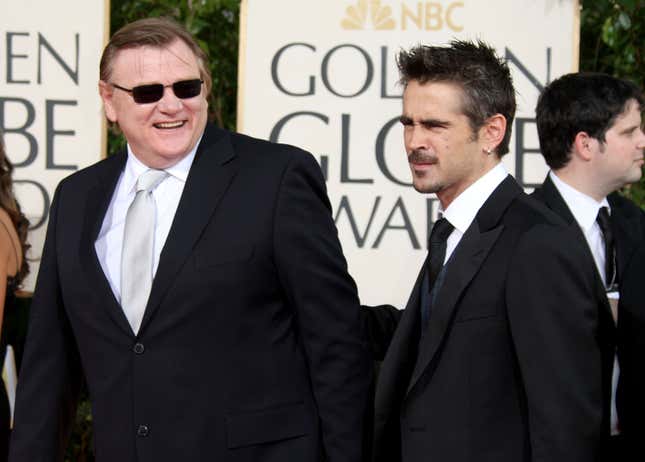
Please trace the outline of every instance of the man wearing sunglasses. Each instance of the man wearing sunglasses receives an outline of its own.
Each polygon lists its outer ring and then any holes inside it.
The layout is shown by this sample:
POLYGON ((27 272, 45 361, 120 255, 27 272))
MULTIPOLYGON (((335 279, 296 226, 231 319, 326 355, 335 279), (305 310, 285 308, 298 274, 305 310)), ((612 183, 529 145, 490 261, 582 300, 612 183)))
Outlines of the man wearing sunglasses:
POLYGON ((56 190, 31 315, 19 387, 10 461, 19 462, 55 460, 63 449, 81 377, 86 380, 92 404, 96 461, 100 462, 233 461, 361 462, 363 416, 366 412, 370 365, 360 336, 359 307, 355 284, 347 272, 319 167, 309 154, 293 147, 273 144, 221 130, 207 123, 207 99, 211 83, 206 56, 186 30, 166 19, 145 19, 126 26, 113 36, 102 55, 99 88, 108 120, 117 124, 128 142, 124 151, 65 179, 56 190))

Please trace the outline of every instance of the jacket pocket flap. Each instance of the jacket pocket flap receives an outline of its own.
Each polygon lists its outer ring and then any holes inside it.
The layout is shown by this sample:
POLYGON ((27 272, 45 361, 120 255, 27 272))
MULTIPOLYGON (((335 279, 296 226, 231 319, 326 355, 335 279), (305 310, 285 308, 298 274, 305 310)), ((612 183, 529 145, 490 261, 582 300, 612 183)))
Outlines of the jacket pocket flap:
POLYGON ((307 429, 307 417, 304 403, 296 403, 273 408, 231 415, 227 416, 227 445, 229 449, 263 443, 282 440, 297 437, 309 433, 307 429))

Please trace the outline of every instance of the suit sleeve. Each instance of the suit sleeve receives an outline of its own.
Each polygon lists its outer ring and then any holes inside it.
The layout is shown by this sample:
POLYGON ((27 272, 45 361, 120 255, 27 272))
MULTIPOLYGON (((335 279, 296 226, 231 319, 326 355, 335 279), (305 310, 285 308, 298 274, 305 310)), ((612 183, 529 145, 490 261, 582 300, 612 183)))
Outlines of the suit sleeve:
POLYGON ((9 461, 14 462, 52 462, 61 460, 72 425, 80 386, 81 375, 78 354, 63 305, 59 283, 56 250, 56 240, 60 186, 53 198, 46 238, 34 296, 31 304, 29 322, 24 354, 18 381, 14 428, 11 439, 9 461))
POLYGON ((347 267, 332 217, 323 177, 315 160, 307 153, 296 151, 283 176, 275 213, 274 243, 278 273, 289 302, 295 309, 299 328, 309 366, 310 377, 321 421, 322 437, 327 460, 331 462, 359 462, 361 458, 369 388, 371 380, 371 365, 362 334, 357 292, 354 282, 347 272, 347 267))
POLYGON ((361 315, 363 322, 364 335, 368 343, 373 359, 379 361, 383 360, 393 337, 403 312, 392 306, 388 305, 371 306, 361 305, 361 315))
POLYGON ((584 247, 571 230, 557 226, 539 226, 533 228, 521 238, 508 274, 507 299, 509 320, 527 400, 532 462, 547 462, 593 461, 600 436, 602 413, 602 389, 601 352, 597 341, 598 317, 597 301, 594 294, 593 275, 594 267, 587 261, 584 247))

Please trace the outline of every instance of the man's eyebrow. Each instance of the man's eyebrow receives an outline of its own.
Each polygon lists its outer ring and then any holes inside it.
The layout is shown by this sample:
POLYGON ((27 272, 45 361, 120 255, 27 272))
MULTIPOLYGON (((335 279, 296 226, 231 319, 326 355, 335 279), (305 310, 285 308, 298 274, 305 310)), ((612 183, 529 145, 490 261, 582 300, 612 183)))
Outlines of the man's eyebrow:
POLYGON ((620 134, 629 134, 635 131, 636 130, 641 128, 642 124, 634 124, 636 125, 630 126, 621 131, 620 134))
MULTIPOLYGON (((434 127, 445 128, 451 125, 449 121, 439 120, 440 119, 426 118, 428 119, 423 119, 417 122, 427 128, 436 128, 434 127)), ((399 119, 403 125, 413 125, 415 122, 409 117, 405 115, 401 115, 399 119)))
POLYGON ((433 128, 433 127, 437 127, 444 128, 450 126, 451 124, 449 121, 430 118, 426 119, 424 119, 419 122, 426 127, 433 128))

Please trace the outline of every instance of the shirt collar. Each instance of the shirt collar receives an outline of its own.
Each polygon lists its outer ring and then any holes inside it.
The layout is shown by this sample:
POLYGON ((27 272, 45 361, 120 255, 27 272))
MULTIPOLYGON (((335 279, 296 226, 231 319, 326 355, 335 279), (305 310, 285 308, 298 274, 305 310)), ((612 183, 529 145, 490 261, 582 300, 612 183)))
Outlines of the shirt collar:
POLYGON ((453 226, 463 234, 471 224, 480 209, 488 198, 497 187, 508 175, 506 170, 501 162, 468 187, 462 193, 457 196, 443 213, 443 215, 453 226))
POLYGON ((601 207, 606 207, 610 210, 610 207, 606 197, 599 202, 574 188, 562 180, 551 170, 548 175, 563 198, 578 224, 585 232, 589 231, 596 221, 598 212, 601 207))
MULTIPOLYGON (((134 191, 135 184, 139 176, 150 168, 142 163, 133 152, 129 144, 127 144, 127 159, 124 171, 123 182, 125 194, 128 194, 134 191)), ((168 174, 185 183, 196 154, 196 152, 201 141, 201 136, 194 148, 178 162, 172 166, 164 169, 168 174)))

